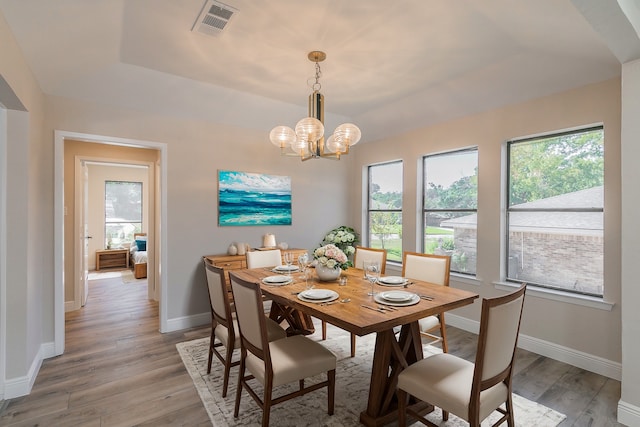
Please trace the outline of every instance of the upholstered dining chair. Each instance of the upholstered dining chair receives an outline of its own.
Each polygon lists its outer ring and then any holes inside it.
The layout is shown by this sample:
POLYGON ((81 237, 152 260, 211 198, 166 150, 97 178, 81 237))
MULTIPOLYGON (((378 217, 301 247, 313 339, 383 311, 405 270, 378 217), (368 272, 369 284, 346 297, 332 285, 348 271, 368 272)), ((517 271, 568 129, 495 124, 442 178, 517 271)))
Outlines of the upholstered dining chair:
POLYGON ((263 410, 262 427, 268 426, 271 406, 321 388, 328 387, 328 414, 332 415, 334 411, 336 356, 322 345, 302 335, 297 335, 284 339, 269 342, 267 338, 266 320, 262 312, 262 298, 259 284, 245 281, 230 272, 230 275, 241 339, 241 353, 239 377, 234 412, 234 417, 238 417, 242 392, 244 388, 263 410), (292 382, 299 382, 299 390, 274 398, 273 388, 292 382), (327 379, 306 387, 303 379, 326 372, 327 379), (263 398, 261 399, 249 384, 250 380, 257 380, 263 387, 263 398))
MULTIPOLYGON (((226 398, 230 368, 238 365, 239 361, 232 362, 233 349, 240 348, 240 337, 237 322, 233 318, 228 289, 224 279, 224 270, 214 266, 205 259, 204 263, 212 318, 212 328, 209 347, 207 374, 211 373, 212 360, 214 353, 224 366, 223 387, 222 396, 226 398), (220 353, 217 348, 221 346, 225 346, 225 357, 220 353), (215 343, 216 337, 219 342, 215 343)), ((286 332, 274 321, 266 319, 267 334, 270 341, 286 337, 286 332)))
POLYGON ((358 246, 356 246, 354 256, 354 267, 359 269, 363 269, 364 263, 366 261, 375 261, 380 263, 381 269, 380 273, 385 275, 387 252, 385 249, 381 249, 358 246))
POLYGON ((281 251, 278 249, 271 250, 259 251, 258 250, 246 252, 246 260, 247 268, 252 269, 250 268, 273 267, 278 266, 282 264, 282 258, 281 251))
MULTIPOLYGON (((356 246, 354 256, 354 268, 363 269, 364 263, 366 261, 374 261, 379 262, 380 268, 380 274, 385 274, 387 253, 385 249, 367 248, 369 247, 356 246)), ((352 333, 350 334, 351 342, 351 357, 355 357, 356 341, 356 335, 352 333)), ((321 323, 322 333, 322 339, 326 341, 327 331, 326 321, 325 323, 324 319, 321 323)))
MULTIPOLYGON (((402 277, 424 281, 444 286, 449 286, 450 268, 450 256, 409 252, 403 252, 403 258, 402 277)), ((431 339, 430 344, 441 342, 443 352, 448 353, 448 347, 446 337, 446 327, 444 313, 439 314, 425 318, 419 320, 420 332, 421 335, 431 339), (439 336, 433 334, 433 332, 439 330, 439 336)))
POLYGON ((415 412, 407 408, 408 395, 442 408, 443 420, 447 420, 450 412, 469 422, 471 427, 479 427, 482 420, 497 410, 503 415, 494 425, 499 425, 506 420, 509 427, 515 427, 514 421, 512 397, 512 376, 514 359, 527 285, 523 284, 517 291, 499 297, 483 299, 479 335, 475 363, 447 353, 443 353, 425 358, 409 366, 399 374, 397 395, 398 399, 398 427, 406 426, 406 414, 418 419, 424 424, 433 427, 438 427, 415 412), (504 402, 505 408, 500 408, 504 402))

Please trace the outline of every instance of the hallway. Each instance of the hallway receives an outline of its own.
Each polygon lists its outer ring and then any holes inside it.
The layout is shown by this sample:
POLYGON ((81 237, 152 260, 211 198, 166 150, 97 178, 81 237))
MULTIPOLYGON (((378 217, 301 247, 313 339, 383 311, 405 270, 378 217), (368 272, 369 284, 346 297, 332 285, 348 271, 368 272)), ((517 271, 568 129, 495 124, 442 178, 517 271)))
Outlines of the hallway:
POLYGON ((66 346, 63 356, 45 360, 30 395, 4 402, 6 407, 0 414, 0 426, 62 425, 103 426, 158 425, 210 425, 207 414, 175 348, 177 342, 208 336, 208 327, 165 334, 158 333, 158 303, 147 299, 147 280, 141 280, 125 283, 116 270, 99 274, 109 277, 90 281, 89 297, 85 308, 66 313, 66 346))

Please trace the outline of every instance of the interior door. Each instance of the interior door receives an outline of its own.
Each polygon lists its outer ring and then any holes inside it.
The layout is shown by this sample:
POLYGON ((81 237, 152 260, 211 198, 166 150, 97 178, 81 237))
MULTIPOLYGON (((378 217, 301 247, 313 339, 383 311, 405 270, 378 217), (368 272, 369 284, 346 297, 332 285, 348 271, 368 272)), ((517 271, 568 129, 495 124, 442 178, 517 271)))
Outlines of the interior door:
POLYGON ((81 268, 80 275, 82 295, 81 296, 81 306, 85 306, 89 293, 88 282, 88 265, 89 243, 90 236, 88 230, 88 168, 84 160, 82 163, 82 179, 81 224, 81 240, 80 244, 81 250, 81 268))

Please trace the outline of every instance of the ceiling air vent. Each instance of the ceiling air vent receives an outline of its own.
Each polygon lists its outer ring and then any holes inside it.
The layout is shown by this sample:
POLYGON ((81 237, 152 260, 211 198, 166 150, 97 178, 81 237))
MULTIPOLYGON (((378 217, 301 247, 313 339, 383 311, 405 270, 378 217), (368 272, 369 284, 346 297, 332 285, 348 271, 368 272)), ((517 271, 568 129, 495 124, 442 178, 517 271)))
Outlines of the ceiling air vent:
POLYGON ((232 18, 239 11, 232 7, 214 0, 207 0, 192 29, 192 31, 215 36, 220 35, 232 18))

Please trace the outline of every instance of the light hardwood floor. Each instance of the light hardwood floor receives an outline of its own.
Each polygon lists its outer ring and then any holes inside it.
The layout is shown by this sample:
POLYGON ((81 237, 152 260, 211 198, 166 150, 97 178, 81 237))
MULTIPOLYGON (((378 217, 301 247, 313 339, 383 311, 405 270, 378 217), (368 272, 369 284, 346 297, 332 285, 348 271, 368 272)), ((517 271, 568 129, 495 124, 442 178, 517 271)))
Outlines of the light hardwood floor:
MULTIPOLYGON (((65 354, 44 362, 30 395, 4 402, 0 408, 0 426, 155 426, 166 425, 203 426, 210 425, 207 414, 175 348, 176 343, 209 335, 209 328, 201 327, 163 335, 158 332, 158 308, 156 303, 147 300, 146 281, 125 284, 118 278, 91 281, 88 303, 83 309, 67 314, 65 354)), ((620 394, 619 382, 525 351, 518 350, 516 370, 513 380, 515 393, 567 414, 567 418, 560 426, 617 426, 616 409, 620 394)), ((448 326, 450 352, 470 360, 475 356, 476 335, 448 326)), ((214 369, 219 363, 214 357, 214 369)))

